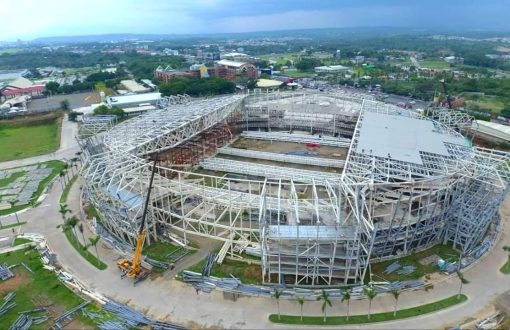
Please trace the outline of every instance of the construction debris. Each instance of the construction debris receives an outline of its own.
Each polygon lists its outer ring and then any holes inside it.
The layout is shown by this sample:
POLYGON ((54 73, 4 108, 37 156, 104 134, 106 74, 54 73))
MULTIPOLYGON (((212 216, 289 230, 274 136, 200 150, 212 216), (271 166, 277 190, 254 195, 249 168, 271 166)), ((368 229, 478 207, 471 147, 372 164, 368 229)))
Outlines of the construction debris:
POLYGON ((99 329, 104 330, 128 330, 131 328, 130 327, 125 325, 123 322, 117 321, 106 321, 104 322, 103 322, 98 325, 99 329))
POLYGON ((396 261, 385 268, 384 274, 390 274, 399 269, 401 266, 398 261, 396 261))
POLYGON ((9 292, 3 299, 4 303, 0 306, 0 317, 7 313, 8 311, 16 306, 16 303, 10 301, 15 297, 16 293, 14 292, 9 292))
MULTIPOLYGON (((138 326, 149 325, 154 329, 160 329, 164 330, 169 329, 181 330, 186 329, 180 326, 169 323, 151 320, 142 313, 126 305, 118 303, 112 300, 108 300, 103 306, 103 310, 104 309, 116 315, 121 321, 112 322, 108 323, 108 322, 103 323, 104 329, 115 329, 110 327, 117 325, 119 322, 122 323, 125 328, 133 328, 138 326)), ((119 328, 124 329, 123 326, 119 328)))
POLYGON ((416 269, 416 267, 414 266, 405 266, 397 272, 397 274, 402 275, 409 275, 413 273, 416 269))
MULTIPOLYGON (((216 288, 223 291, 250 296, 254 296, 273 297, 275 289, 279 288, 281 291, 281 298, 286 299, 296 299, 296 297, 303 297, 308 300, 316 300, 321 293, 321 290, 317 290, 297 288, 290 288, 271 286, 261 286, 244 284, 238 279, 231 275, 229 278, 218 278, 211 276, 205 276, 199 273, 184 270, 183 275, 183 281, 190 283, 196 288, 206 293, 210 293, 216 288)), ((394 289, 400 290, 409 289, 418 289, 425 286, 425 282, 420 280, 411 280, 409 281, 385 282, 372 283, 375 290, 380 293, 388 292, 394 289)), ((363 290, 366 286, 361 285, 350 288, 352 299, 360 299, 365 295, 363 290)), ((342 294, 345 289, 325 289, 332 299, 342 299, 342 294)))
POLYGON ((83 308, 88 305, 92 301, 84 301, 84 302, 73 308, 67 311, 63 314, 55 319, 55 324, 52 329, 62 329, 63 327, 63 322, 67 321, 71 321, 75 313, 83 308))
POLYGON ((210 252, 208 256, 202 270, 202 275, 205 276, 210 276, 210 273, 214 264, 215 258, 215 254, 214 252, 210 252))
POLYGON ((23 262, 21 262, 21 264, 25 269, 31 273, 34 273, 32 269, 27 265, 23 262))
POLYGON ((0 266, 0 279, 2 280, 6 280, 15 276, 14 275, 10 270, 10 267, 5 263, 1 265, 0 266))
POLYGON ((33 322, 32 318, 23 314, 21 314, 18 318, 9 328, 9 330, 28 330, 31 326, 33 322))
POLYGON ((30 310, 19 312, 19 316, 17 320, 10 326, 9 330, 28 330, 33 324, 37 325, 47 321, 48 319, 47 315, 35 316, 30 316, 25 314, 36 313, 45 312, 47 309, 40 307, 36 308, 30 310))

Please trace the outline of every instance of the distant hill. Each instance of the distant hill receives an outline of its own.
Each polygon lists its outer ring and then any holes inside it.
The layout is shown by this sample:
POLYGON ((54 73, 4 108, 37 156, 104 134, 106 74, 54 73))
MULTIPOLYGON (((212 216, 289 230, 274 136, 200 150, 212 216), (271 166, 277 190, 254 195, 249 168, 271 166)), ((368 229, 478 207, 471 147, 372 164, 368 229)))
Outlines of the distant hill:
POLYGON ((393 27, 353 27, 349 28, 338 28, 304 29, 232 33, 188 34, 140 34, 132 33, 66 36, 43 37, 34 39, 32 42, 45 44, 62 43, 116 42, 134 40, 163 40, 194 39, 234 39, 257 38, 301 37, 319 39, 341 38, 346 39, 354 38, 358 39, 389 36, 399 35, 434 34, 454 34, 466 36, 481 37, 501 36, 501 32, 491 31, 456 29, 432 28, 415 28, 393 27))
MULTIPOLYGON (((269 37, 273 38, 284 37, 309 37, 309 38, 338 36, 343 37, 356 36, 357 38, 364 37, 370 37, 395 34, 413 33, 413 30, 401 28, 387 27, 380 27, 376 28, 370 27, 362 28, 340 28, 318 29, 309 29, 287 30, 234 33, 189 34, 137 34, 133 33, 111 34, 71 36, 65 36, 43 37, 32 40, 35 43, 77 43, 82 42, 86 43, 91 42, 114 42, 134 40, 166 40, 192 38, 208 39, 229 38, 235 39, 250 38, 258 38, 269 37)), ((414 33, 418 32, 424 30, 415 30, 414 33)))

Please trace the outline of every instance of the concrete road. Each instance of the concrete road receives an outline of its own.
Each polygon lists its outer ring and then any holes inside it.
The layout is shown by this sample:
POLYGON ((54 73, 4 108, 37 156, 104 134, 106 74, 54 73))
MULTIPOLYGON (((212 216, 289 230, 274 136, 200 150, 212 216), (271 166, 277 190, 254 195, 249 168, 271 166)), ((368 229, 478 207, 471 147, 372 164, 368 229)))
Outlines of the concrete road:
POLYGON ((68 120, 67 113, 62 121, 61 140, 59 149, 53 153, 45 155, 37 156, 23 159, 4 162, 0 163, 0 169, 22 166, 51 160, 58 159, 62 160, 76 157, 76 152, 81 151, 75 138, 78 132, 78 125, 76 122, 72 122, 68 120))

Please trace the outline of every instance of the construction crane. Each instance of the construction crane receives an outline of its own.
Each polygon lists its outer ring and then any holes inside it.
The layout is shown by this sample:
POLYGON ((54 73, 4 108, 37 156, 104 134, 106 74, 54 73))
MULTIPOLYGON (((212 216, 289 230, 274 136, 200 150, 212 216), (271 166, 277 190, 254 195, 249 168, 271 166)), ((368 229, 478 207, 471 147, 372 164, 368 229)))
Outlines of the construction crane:
POLYGON ((154 178, 156 170, 156 164, 157 160, 155 158, 153 163, 149 185, 139 229, 136 243, 136 247, 133 256, 133 260, 126 259, 122 259, 117 262, 117 267, 124 273, 120 276, 123 278, 127 276, 135 279, 134 284, 135 284, 145 279, 150 275, 150 271, 141 265, 142 259, 142 252, 146 234, 145 223, 154 178))
POLYGON ((442 83, 443 87, 443 88, 448 105, 449 109, 452 109, 452 105, 451 102, 447 89, 447 87, 445 79, 441 79, 440 82, 442 83))

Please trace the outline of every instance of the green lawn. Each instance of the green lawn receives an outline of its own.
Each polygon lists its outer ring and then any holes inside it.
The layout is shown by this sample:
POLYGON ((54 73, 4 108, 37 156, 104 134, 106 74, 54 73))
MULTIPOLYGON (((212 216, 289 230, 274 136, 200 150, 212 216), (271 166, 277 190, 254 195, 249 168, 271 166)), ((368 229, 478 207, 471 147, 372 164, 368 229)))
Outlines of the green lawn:
POLYGON ((0 229, 4 229, 20 226, 26 224, 26 221, 21 221, 23 222, 9 224, 9 225, 0 226, 0 229))
POLYGON ((98 260, 96 256, 88 251, 78 240, 75 235, 72 229, 68 229, 64 230, 65 235, 70 243, 81 256, 85 259, 91 264, 98 269, 103 270, 107 268, 106 264, 100 260, 98 260))
POLYGON ((46 154, 54 151, 58 149, 60 144, 60 132, 61 118, 24 124, 16 123, 0 123, 0 150, 3 150, 0 154, 0 162, 31 157, 46 154))
POLYGON ((7 186, 11 183, 15 181, 17 179, 25 175, 27 173, 24 171, 20 171, 18 172, 12 173, 10 176, 3 179, 0 179, 0 188, 7 186))
POLYGON ((422 61, 419 61, 420 66, 425 68, 436 69, 445 69, 450 67, 450 64, 440 59, 426 59, 422 61))
POLYGON ((71 189, 73 184, 75 183, 78 178, 78 174, 76 174, 68 183, 65 187, 60 197, 60 201, 59 199, 60 204, 65 204, 67 200, 70 190, 71 189))
POLYGON ((508 256, 508 260, 506 262, 500 269, 500 271, 504 274, 508 274, 506 275, 510 274, 510 256, 508 256))
MULTIPOLYGON (((0 300, 9 292, 17 292, 14 301, 17 305, 6 314, 0 318, 0 329, 8 329, 11 324, 19 317, 18 312, 44 305, 47 306, 50 312, 50 320, 40 325, 32 327, 39 329, 46 329, 53 325, 52 318, 61 314, 65 311, 82 303, 83 299, 76 295, 69 289, 62 284, 52 272, 43 268, 38 252, 34 249, 27 248, 22 250, 17 251, 0 255, 0 264, 5 262, 10 265, 24 263, 34 271, 33 275, 20 266, 15 267, 13 271, 16 275, 15 277, 5 281, 0 282, 0 300), (11 286, 17 282, 14 288, 11 286)), ((95 322, 83 316, 82 313, 77 313, 76 318, 87 325, 92 326, 95 322)), ((96 312, 100 309, 93 304, 87 306, 87 310, 96 312)))
MULTIPOLYGON (((32 197, 32 202, 35 202, 39 198, 43 191, 49 183, 54 178, 61 172, 64 168, 65 163, 61 161, 55 160, 42 163, 38 166, 43 166, 45 163, 47 168, 51 168, 52 170, 51 174, 40 182, 37 190, 32 197)), ((28 207, 28 205, 18 205, 4 210, 0 210, 0 216, 13 213, 19 211, 28 207)))
POLYGON ((487 96, 482 96, 484 97, 479 97, 475 99, 468 99, 464 102, 467 109, 478 111, 485 111, 483 110, 489 111, 494 114, 498 114, 505 108, 505 103, 500 99, 495 97, 487 96))
POLYGON ((426 250, 402 258, 371 264, 371 273, 377 275, 372 278, 376 281, 381 280, 381 277, 388 281, 416 279, 420 278, 425 275, 439 271, 436 265, 434 264, 423 265, 419 263, 419 260, 435 254, 447 261, 454 261, 458 259, 459 253, 449 246, 447 245, 438 244, 426 250), (396 271, 390 274, 384 274, 385 267, 398 260, 401 266, 416 266, 416 271, 409 275, 399 275, 396 271))
MULTIPOLYGON (((212 268, 210 275, 216 277, 223 278, 232 275, 239 279, 239 280, 245 284, 261 284, 262 280, 261 269, 260 265, 254 263, 250 263, 250 261, 244 262, 225 259, 221 265, 220 265, 215 262, 212 268)), ((205 259, 187 269, 194 272, 201 273, 206 260, 205 259)))
POLYGON ((16 237, 14 241, 14 246, 21 245, 23 244, 32 242, 32 240, 24 238, 16 237))
POLYGON ((408 318, 430 313, 438 311, 461 303, 467 300, 467 296, 461 295, 459 298, 455 295, 445 299, 412 308, 397 310, 396 317, 394 317, 393 312, 388 312, 371 314, 370 320, 367 315, 351 315, 348 321, 346 316, 333 316, 327 317, 326 322, 323 321, 323 316, 304 316, 302 321, 300 315, 281 315, 279 320, 277 314, 270 314, 269 319, 273 323, 312 325, 334 325, 357 324, 381 322, 408 318))
POLYGON ((154 242, 149 246, 145 246, 143 253, 148 257, 152 259, 164 262, 168 260, 167 255, 175 251, 180 249, 181 247, 168 242, 154 242))
POLYGON ((98 212, 96 208, 91 204, 88 204, 85 208, 84 206, 84 211, 87 216, 87 217, 91 219, 95 217, 97 221, 100 221, 100 217, 98 212))
POLYGON ((312 77, 316 76, 316 73, 314 72, 293 71, 292 71, 286 71, 282 74, 284 75, 295 78, 312 77))

